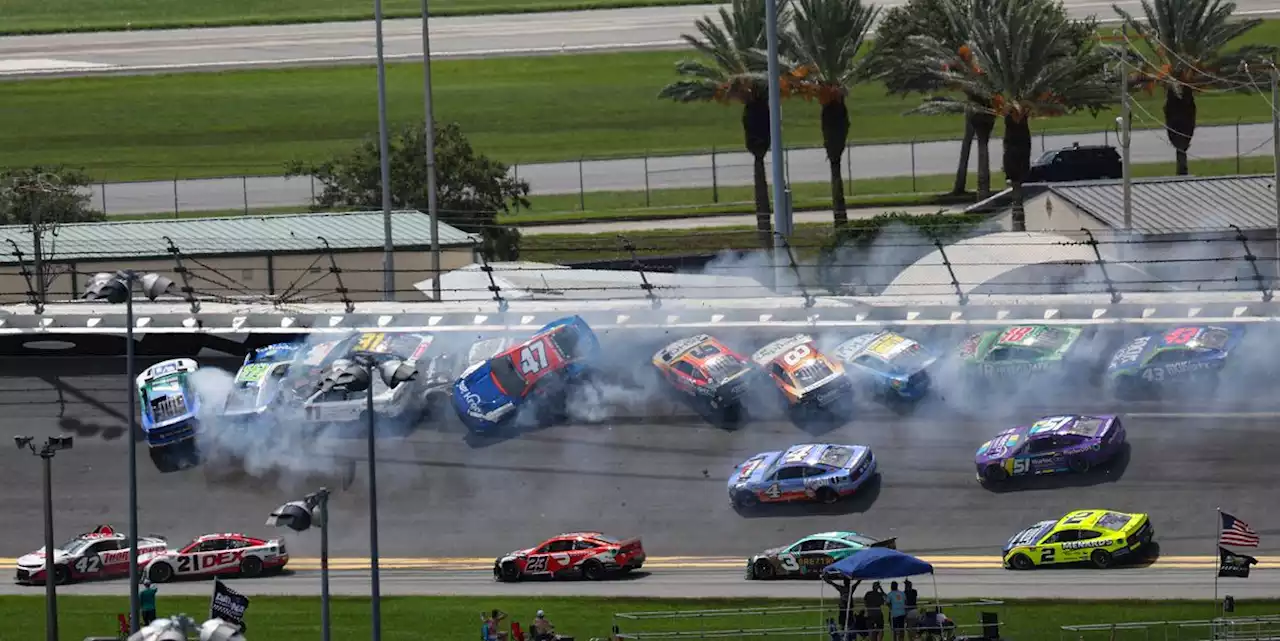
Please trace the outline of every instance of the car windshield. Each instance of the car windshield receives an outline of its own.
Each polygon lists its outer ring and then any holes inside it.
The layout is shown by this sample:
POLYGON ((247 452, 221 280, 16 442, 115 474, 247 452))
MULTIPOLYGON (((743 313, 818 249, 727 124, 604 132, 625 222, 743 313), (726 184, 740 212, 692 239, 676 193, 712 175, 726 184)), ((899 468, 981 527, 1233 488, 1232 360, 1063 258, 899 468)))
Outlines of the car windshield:
POLYGON ((1112 512, 1106 512, 1097 522, 1098 527, 1114 531, 1122 529, 1133 518, 1129 515, 1112 512))
POLYGON ((1035 336, 1034 345, 1038 348, 1048 351, 1056 350, 1066 343, 1069 337, 1068 333, 1060 329, 1054 328, 1044 328, 1039 334, 1035 336))
POLYGON ((1065 434, 1072 434, 1087 437, 1094 437, 1100 428, 1106 421, 1106 419, 1094 417, 1081 417, 1075 421, 1073 425, 1064 431, 1065 434))
POLYGON ((581 336, 578 327, 570 325, 561 328, 551 335, 551 339, 555 346, 564 356, 566 360, 573 360, 579 357, 579 353, 578 349, 581 342, 581 336))
POLYGON ((590 538, 595 540, 610 544, 617 544, 621 542, 621 541, 613 537, 608 536, 604 535, 597 535, 590 538))
POLYGON ((252 353, 247 364, 260 363, 274 363, 291 361, 296 351, 289 347, 268 347, 256 350, 252 353))
POLYGON ((1057 150, 1042 153, 1042 155, 1038 158, 1034 164, 1047 164, 1052 161, 1057 154, 1057 150))
POLYGON ((895 370, 901 373, 912 373, 923 368, 932 356, 919 344, 913 344, 902 352, 896 355, 892 360, 891 364, 895 370))
POLYGON ((494 359, 491 363, 493 374, 498 384, 508 396, 517 397, 523 397, 528 384, 518 372, 513 354, 494 359))
POLYGON ((148 401, 152 401, 160 398, 164 398, 174 394, 181 394, 183 390, 180 378, 177 374, 172 374, 153 381, 148 388, 148 401))
POLYGON ((793 375, 797 383, 801 386, 807 386, 818 382, 831 375, 833 370, 823 361, 818 360, 794 370, 793 375))
POLYGON ((706 371, 712 381, 718 382, 726 380, 742 371, 747 365, 733 358, 726 355, 721 355, 707 360, 705 366, 706 371))
POLYGON ((1198 348, 1208 350, 1214 350, 1221 349, 1227 342, 1230 336, 1226 330, 1221 328, 1210 328, 1201 335, 1198 340, 1198 348))
POLYGON ((90 544, 94 542, 94 539, 90 539, 77 537, 70 540, 58 546, 57 549, 71 555, 76 555, 82 550, 90 544))
POLYGON ((867 547, 871 547, 878 542, 877 539, 857 533, 850 533, 842 537, 844 540, 867 547))
POLYGON ((840 446, 832 446, 825 449, 819 458, 818 462, 824 465, 835 467, 842 468, 849 464, 854 454, 854 450, 852 448, 840 446))

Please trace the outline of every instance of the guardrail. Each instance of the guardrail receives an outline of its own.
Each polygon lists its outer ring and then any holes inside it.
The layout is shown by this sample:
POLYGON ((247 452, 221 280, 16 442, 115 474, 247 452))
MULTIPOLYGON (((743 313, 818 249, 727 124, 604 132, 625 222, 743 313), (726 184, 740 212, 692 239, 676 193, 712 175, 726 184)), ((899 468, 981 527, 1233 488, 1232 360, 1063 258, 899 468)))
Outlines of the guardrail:
POLYGON ((1131 639, 1174 641, 1272 641, 1280 638, 1280 615, 1266 615, 1253 617, 1226 617, 1202 620, 1134 622, 1061 626, 1060 641, 1087 641, 1105 638, 1109 641, 1127 641, 1131 639))

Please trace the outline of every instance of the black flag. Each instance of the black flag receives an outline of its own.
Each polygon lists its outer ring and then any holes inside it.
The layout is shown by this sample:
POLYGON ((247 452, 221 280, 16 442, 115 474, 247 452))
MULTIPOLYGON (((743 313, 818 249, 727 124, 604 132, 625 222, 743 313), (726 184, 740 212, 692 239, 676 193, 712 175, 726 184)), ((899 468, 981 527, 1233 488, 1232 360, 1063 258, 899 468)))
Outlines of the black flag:
POLYGON ((1220 562, 1219 566, 1218 577, 1227 577, 1248 578, 1250 571, 1250 566, 1258 563, 1256 558, 1246 555, 1238 554, 1220 546, 1219 548, 1220 562))
POLYGON ((215 579, 213 592, 210 607, 210 618, 215 618, 223 620, 243 628, 244 624, 244 616, 250 601, 249 597, 241 594, 224 585, 220 580, 215 579))

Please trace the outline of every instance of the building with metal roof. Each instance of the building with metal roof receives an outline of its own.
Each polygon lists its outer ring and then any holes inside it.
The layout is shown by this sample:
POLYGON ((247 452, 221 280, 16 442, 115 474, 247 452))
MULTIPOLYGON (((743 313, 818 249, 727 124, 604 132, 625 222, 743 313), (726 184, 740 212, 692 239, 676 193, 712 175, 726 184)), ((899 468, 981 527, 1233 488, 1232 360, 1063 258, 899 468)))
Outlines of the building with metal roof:
MULTIPOLYGON (((50 301, 77 297, 87 279, 96 273, 124 268, 167 275, 181 286, 183 281, 177 270, 180 260, 192 288, 199 294, 241 299, 271 295, 297 300, 340 300, 338 280, 331 268, 337 265, 350 300, 377 300, 382 298, 384 230, 383 212, 352 212, 139 220, 65 224, 41 234, 47 297, 50 301)), ((429 215, 413 210, 392 212, 392 234, 395 251, 396 288, 402 297, 422 298, 412 284, 431 275, 431 228, 429 215)), ((17 302, 27 298, 28 285, 21 273, 24 265, 33 273, 34 236, 30 226, 0 226, 0 301, 17 302)), ((438 227, 442 271, 473 263, 477 237, 442 222, 438 227)))
MULTIPOLYGON (((504 300, 590 300, 647 298, 650 290, 656 298, 751 298, 776 296, 775 292, 753 278, 741 276, 647 272, 642 273, 634 270, 580 269, 563 265, 531 262, 490 262, 492 280, 481 264, 471 264, 443 274, 441 278, 441 298, 446 301, 493 301, 495 296, 490 286, 498 287, 498 293, 504 300), (644 289, 645 282, 653 286, 651 290, 644 289)), ((414 286, 427 293, 432 292, 432 279, 425 279, 414 286)))

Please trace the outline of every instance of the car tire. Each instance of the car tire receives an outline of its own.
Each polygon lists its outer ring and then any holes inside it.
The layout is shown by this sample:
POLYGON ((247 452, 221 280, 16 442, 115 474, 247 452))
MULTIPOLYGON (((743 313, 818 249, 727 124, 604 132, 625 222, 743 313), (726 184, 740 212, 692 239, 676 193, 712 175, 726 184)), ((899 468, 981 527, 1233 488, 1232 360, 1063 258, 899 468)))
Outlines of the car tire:
POLYGON ((982 477, 984 482, 996 484, 1006 481, 1009 477, 1008 473, 1002 465, 987 465, 983 470, 982 477))
POLYGON ((1072 457, 1068 462, 1068 466, 1071 471, 1078 474, 1081 474, 1089 471, 1090 467, 1090 463, 1082 457, 1072 457))
POLYGON ((1112 566, 1113 562, 1112 556, 1110 553, 1103 550, 1094 550, 1090 556, 1090 561, 1097 569, 1106 569, 1112 566))
POLYGON ((517 566, 514 562, 507 562, 502 565, 498 574, 499 580, 503 582, 516 582, 520 580, 520 573, 517 566))
POLYGON ((735 507, 742 509, 751 509, 759 505, 758 497, 754 493, 747 491, 739 491, 734 494, 732 501, 735 507))
POLYGON ((177 465, 170 446, 163 447, 154 447, 149 449, 149 455, 158 472, 163 473, 169 473, 177 471, 179 469, 177 465))
POLYGON ((597 561, 592 560, 585 563, 582 567, 581 573, 583 578, 592 581, 598 581, 604 579, 606 575, 603 565, 597 561))
POLYGON ((1019 553, 1012 558, 1010 563, 1013 569, 1023 571, 1035 569, 1035 564, 1029 556, 1019 553))
POLYGON ((71 582, 71 573, 68 567, 64 565, 56 565, 54 568, 54 581, 55 585, 65 585, 71 582))
POLYGON ((840 498, 840 494, 830 487, 822 487, 817 490, 814 497, 821 503, 825 505, 832 505, 838 502, 840 498))
POLYGON ((249 578, 254 578, 260 576, 263 571, 263 562, 258 557, 252 556, 248 556, 243 559, 240 565, 240 575, 249 578))
POLYGON ((752 578, 758 580, 770 580, 775 578, 776 574, 774 566, 768 561, 764 559, 760 559, 753 565, 752 578))
POLYGON ((169 563, 161 562, 150 566, 147 571, 147 578, 154 583, 166 583, 172 580, 174 576, 174 572, 173 568, 169 563))

